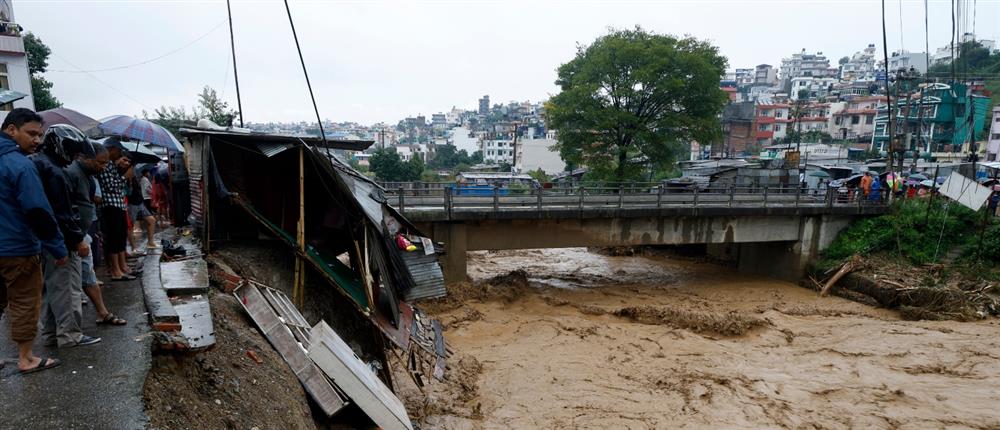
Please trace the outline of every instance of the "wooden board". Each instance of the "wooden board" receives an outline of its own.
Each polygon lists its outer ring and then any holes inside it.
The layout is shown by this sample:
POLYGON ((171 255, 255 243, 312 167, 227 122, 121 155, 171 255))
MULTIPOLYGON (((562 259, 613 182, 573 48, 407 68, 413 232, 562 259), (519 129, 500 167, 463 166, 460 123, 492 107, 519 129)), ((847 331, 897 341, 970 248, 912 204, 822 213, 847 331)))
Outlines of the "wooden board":
POLYGON ((412 430, 412 426, 404 406, 400 400, 324 321, 320 321, 310 332, 312 343, 307 354, 330 379, 382 429, 391 430, 412 430))
POLYGON ((268 340, 280 354, 293 371, 313 399, 328 417, 338 413, 346 404, 345 399, 341 397, 334 387, 306 354, 305 350, 296 339, 289 327, 282 322, 279 316, 260 290, 254 284, 248 284, 234 293, 268 340))

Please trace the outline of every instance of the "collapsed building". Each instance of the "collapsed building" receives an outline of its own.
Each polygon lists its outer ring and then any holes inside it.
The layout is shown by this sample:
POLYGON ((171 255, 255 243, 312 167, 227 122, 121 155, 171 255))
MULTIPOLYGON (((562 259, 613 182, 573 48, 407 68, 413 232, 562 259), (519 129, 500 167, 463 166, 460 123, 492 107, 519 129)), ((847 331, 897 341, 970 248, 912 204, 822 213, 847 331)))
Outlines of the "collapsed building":
MULTIPOLYGON (((436 256, 444 250, 387 204, 381 187, 337 158, 335 151, 366 149, 373 141, 329 141, 312 137, 250 133, 219 129, 183 128, 179 133, 184 136, 192 206, 189 221, 207 254, 222 256, 252 280, 238 297, 270 341, 292 367, 309 393, 327 415, 334 415, 348 403, 341 382, 330 379, 335 388, 324 400, 314 377, 301 372, 289 355, 304 356, 294 342, 313 357, 309 326, 304 323, 327 325, 343 342, 327 342, 334 349, 343 344, 341 353, 358 357, 390 391, 393 386, 387 357, 394 348, 419 385, 428 376, 443 378, 447 353, 440 323, 425 316, 409 301, 444 296, 444 279, 436 256), (273 308, 276 319, 289 327, 288 336, 276 339, 248 300, 266 296, 273 308)), ((378 384, 368 381, 368 391, 379 393, 378 384)), ((387 427, 366 408, 365 412, 380 426, 387 427)), ((364 409, 363 399, 352 399, 364 409)), ((365 380, 360 370, 354 374, 365 380)))

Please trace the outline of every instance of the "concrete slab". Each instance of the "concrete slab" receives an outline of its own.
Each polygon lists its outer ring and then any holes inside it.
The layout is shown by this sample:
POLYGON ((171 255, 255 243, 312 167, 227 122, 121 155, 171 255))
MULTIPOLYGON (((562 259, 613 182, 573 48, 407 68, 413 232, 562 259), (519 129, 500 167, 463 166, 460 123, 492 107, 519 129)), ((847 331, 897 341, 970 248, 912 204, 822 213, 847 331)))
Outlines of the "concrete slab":
POLYGON ((207 295, 196 295, 194 296, 185 296, 172 299, 173 307, 179 316, 181 328, 181 334, 186 340, 188 350, 195 351, 207 348, 215 344, 215 335, 210 306, 207 295))
POLYGON ((160 248, 149 250, 143 264, 142 288, 143 296, 153 324, 158 329, 165 328, 172 332, 180 322, 179 317, 169 300, 166 292, 162 287, 160 275, 160 248))
POLYGON ((168 296, 174 296, 192 294, 199 294, 207 292, 209 285, 209 278, 207 264, 203 259, 199 258, 170 262, 162 262, 160 265, 160 278, 162 283, 162 287, 168 296))

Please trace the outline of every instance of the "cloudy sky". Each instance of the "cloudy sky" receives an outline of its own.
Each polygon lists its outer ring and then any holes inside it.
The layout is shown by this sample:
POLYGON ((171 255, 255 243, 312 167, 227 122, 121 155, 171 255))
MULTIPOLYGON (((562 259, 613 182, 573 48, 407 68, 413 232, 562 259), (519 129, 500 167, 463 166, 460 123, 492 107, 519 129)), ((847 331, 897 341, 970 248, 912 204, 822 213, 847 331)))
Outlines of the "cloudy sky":
MULTIPOLYGON (((713 41, 730 60, 730 67, 750 67, 761 63, 780 64, 780 59, 802 49, 824 52, 833 62, 875 42, 882 51, 879 0, 637 0, 633 1, 533 0, 394 0, 325 1, 291 0, 290 4, 322 117, 336 121, 395 122, 406 116, 444 111, 454 106, 472 109, 482 95, 489 94, 492 101, 541 100, 555 93, 555 68, 572 58, 578 44, 587 44, 610 28, 641 26, 656 32, 693 36, 713 41)), ((55 84, 54 93, 65 105, 97 118, 113 114, 138 114, 165 105, 194 106, 197 94, 205 84, 218 89, 233 107, 236 103, 225 0, 13 0, 16 21, 40 37, 53 51, 47 76, 55 84)), ((245 119, 249 121, 311 121, 314 117, 283 4, 281 0, 232 0, 237 56, 245 119)), ((889 49, 924 50, 923 0, 887 0, 889 49)), ((951 40, 949 1, 929 0, 931 51, 951 40)), ((976 29, 981 38, 995 39, 1000 31, 1000 0, 977 0, 976 29)))

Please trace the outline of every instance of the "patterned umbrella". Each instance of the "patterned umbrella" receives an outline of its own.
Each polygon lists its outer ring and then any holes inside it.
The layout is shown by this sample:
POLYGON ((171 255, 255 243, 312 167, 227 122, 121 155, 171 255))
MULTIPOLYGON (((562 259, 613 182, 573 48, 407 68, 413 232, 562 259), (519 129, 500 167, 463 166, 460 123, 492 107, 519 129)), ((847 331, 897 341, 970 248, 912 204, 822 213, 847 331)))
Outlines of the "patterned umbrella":
POLYGON ((98 127, 105 135, 119 136, 148 143, 152 145, 160 146, 172 151, 180 152, 184 152, 183 148, 172 133, 160 126, 144 119, 139 119, 123 115, 119 115, 106 118, 102 121, 98 127))
POLYGON ((63 108, 56 108, 37 113, 44 119, 43 130, 52 125, 59 124, 67 124, 75 127, 85 133, 89 130, 94 128, 100 125, 98 121, 74 110, 63 108))

